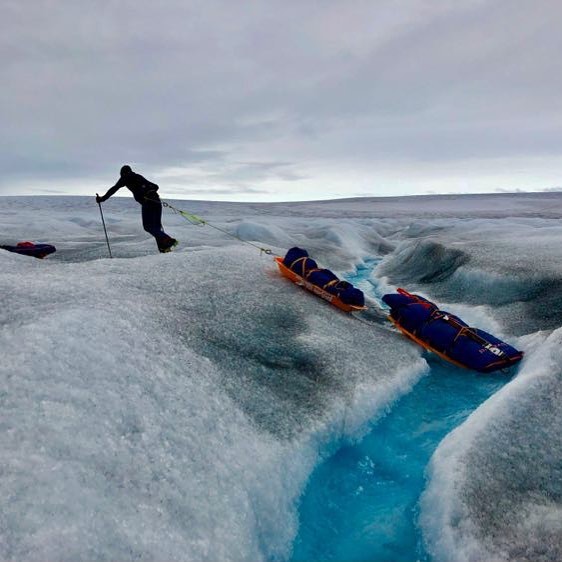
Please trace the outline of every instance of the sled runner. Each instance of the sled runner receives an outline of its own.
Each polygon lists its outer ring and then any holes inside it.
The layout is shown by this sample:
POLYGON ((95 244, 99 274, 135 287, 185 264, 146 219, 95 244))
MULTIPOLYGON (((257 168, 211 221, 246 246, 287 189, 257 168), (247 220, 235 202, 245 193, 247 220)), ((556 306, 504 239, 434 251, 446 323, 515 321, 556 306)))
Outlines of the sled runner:
POLYGON ((347 282, 340 280, 329 270, 318 268, 316 262, 309 257, 307 252, 299 248, 291 248, 285 258, 279 257, 274 258, 282 275, 296 284, 318 296, 343 311, 348 312, 366 310, 363 293, 347 282))
POLYGON ((438 308, 435 304, 417 295, 409 293, 403 289, 397 289, 397 294, 388 294, 383 296, 383 300, 391 309, 389 319, 403 334, 421 346, 457 366, 486 373, 508 368, 523 359, 523 352, 516 349, 483 330, 469 326, 459 318, 438 308))
POLYGON ((16 246, 4 245, 0 246, 0 248, 8 251, 17 253, 22 255, 26 255, 42 259, 48 255, 53 253, 57 250, 54 246, 47 244, 35 244, 31 242, 19 242, 16 246))

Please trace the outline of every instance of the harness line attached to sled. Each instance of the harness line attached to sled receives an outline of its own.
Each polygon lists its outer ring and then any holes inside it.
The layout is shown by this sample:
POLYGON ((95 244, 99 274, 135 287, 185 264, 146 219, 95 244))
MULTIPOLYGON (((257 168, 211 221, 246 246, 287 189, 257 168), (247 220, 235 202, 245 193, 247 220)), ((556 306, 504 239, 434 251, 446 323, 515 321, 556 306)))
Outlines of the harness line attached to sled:
POLYGON ((179 209, 164 201, 161 201, 162 205, 170 209, 175 213, 180 215, 191 224, 198 226, 208 226, 229 236, 243 243, 251 246, 261 251, 260 254, 273 255, 273 253, 271 249, 261 247, 249 241, 243 239, 236 235, 229 232, 228 231, 210 223, 194 214, 179 209))

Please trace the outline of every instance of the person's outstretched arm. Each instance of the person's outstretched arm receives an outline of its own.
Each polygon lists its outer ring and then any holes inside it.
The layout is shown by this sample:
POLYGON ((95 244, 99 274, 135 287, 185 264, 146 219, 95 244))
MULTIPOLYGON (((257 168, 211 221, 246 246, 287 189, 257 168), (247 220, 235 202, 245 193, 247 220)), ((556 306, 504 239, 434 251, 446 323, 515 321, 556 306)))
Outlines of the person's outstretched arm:
POLYGON ((124 186, 124 182, 123 184, 121 178, 116 184, 107 191, 105 195, 101 196, 96 195, 96 203, 100 203, 105 201, 117 192, 120 188, 124 186))

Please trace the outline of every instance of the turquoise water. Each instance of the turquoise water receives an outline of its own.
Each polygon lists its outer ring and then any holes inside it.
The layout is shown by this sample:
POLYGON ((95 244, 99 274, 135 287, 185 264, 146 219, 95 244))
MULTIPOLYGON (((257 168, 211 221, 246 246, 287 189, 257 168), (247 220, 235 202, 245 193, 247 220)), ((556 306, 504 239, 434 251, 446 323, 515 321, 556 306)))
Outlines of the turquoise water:
MULTIPOLYGON (((451 366, 427 353, 426 359, 430 365, 429 374, 421 379, 411 392, 395 403, 389 413, 375 424, 369 434, 356 445, 344 445, 332 456, 315 469, 301 500, 299 532, 293 547, 292 562, 351 561, 426 561, 430 559, 425 551, 417 524, 418 500, 425 486, 424 473, 429 459, 443 437, 462 422, 475 408, 507 382, 507 375, 483 375, 451 366)), ((376 260, 347 279, 379 301, 380 295, 375 282, 368 281, 376 260)))

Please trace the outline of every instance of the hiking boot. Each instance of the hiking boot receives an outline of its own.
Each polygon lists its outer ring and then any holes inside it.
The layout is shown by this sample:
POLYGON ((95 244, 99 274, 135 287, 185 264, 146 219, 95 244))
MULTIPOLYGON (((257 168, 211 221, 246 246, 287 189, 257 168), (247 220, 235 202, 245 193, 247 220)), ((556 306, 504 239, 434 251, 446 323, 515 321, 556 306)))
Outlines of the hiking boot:
POLYGON ((161 253, 166 253, 171 252, 173 248, 177 246, 179 242, 177 240, 173 238, 169 238, 169 239, 163 242, 159 245, 159 249, 161 253))

